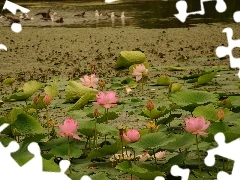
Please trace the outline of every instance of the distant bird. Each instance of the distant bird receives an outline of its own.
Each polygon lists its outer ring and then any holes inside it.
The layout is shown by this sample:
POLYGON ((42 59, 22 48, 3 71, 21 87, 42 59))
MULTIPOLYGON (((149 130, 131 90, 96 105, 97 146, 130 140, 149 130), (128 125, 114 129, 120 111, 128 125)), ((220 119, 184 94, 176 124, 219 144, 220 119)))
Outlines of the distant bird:
POLYGON ((40 15, 42 15, 42 19, 51 19, 50 14, 50 10, 51 12, 50 8, 47 12, 42 12, 35 14, 35 16, 40 15))
POLYGON ((12 17, 3 15, 5 19, 11 22, 11 24, 14 23, 20 23, 20 20, 12 17))
POLYGON ((121 15, 121 19, 125 18, 124 12, 122 12, 121 15))
MULTIPOLYGON (((53 21, 55 21, 55 16, 57 16, 57 13, 55 12, 49 16, 51 17, 49 18, 53 21)), ((45 20, 49 20, 50 19, 45 19, 45 20)))
POLYGON ((24 21, 29 20, 33 20, 35 18, 31 17, 31 18, 27 15, 29 14, 23 13, 21 13, 19 17, 21 19, 26 20, 24 21))
POLYGON ((95 13, 95 17, 99 17, 100 16, 98 10, 96 10, 95 13))
POLYGON ((63 23, 64 21, 63 22, 63 17, 59 17, 61 18, 55 21, 57 23, 63 23))
POLYGON ((115 13, 113 11, 111 14, 111 18, 114 18, 115 17, 115 13))
POLYGON ((107 12, 106 15, 110 18, 114 18, 115 17, 115 13, 113 12, 111 12, 110 16, 107 12))
POLYGON ((82 13, 74 15, 75 18, 75 16, 80 17, 84 17, 85 16, 85 12, 82 12, 82 13))

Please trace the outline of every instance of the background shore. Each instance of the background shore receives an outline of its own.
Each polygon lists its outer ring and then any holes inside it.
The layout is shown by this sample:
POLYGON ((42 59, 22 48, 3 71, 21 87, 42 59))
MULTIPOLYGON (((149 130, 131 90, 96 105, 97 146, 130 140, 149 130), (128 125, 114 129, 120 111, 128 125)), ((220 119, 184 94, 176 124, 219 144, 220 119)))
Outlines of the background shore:
MULTIPOLYGON (((234 30, 234 37, 238 38, 240 33, 238 24, 225 24, 227 25, 213 24, 209 25, 201 24, 195 27, 185 28, 157 29, 141 29, 128 27, 124 28, 69 28, 59 27, 51 28, 23 27, 23 31, 18 34, 11 31, 10 27, 1 27, 1 43, 9 47, 7 52, 1 51, 0 57, 1 61, 1 73, 2 78, 8 77, 20 72, 31 73, 32 78, 36 78, 43 73, 48 76, 57 75, 67 76, 71 74, 75 76, 84 75, 91 61, 95 62, 100 67, 111 72, 104 75, 109 76, 116 75, 117 71, 113 69, 115 62, 121 51, 139 49, 145 53, 152 66, 188 66, 196 61, 191 61, 192 59, 209 57, 208 61, 198 61, 196 65, 220 65, 229 63, 229 59, 220 60, 216 57, 215 50, 220 45, 228 46, 226 34, 222 32, 223 28, 230 27, 234 30)), ((234 56, 239 58, 239 51, 234 49, 234 56)))

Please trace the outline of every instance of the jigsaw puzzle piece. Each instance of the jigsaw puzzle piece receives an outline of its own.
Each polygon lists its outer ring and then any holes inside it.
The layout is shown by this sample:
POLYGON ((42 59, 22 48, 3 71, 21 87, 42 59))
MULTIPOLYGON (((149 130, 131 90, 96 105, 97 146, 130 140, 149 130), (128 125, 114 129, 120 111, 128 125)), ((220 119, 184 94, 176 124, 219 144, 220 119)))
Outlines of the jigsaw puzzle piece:
POLYGON ((22 166, 21 171, 25 171, 27 174, 27 172, 31 172, 31 174, 35 174, 39 173, 43 171, 42 168, 43 170, 43 164, 41 155, 41 151, 39 145, 35 142, 33 142, 28 145, 28 151, 35 156, 25 164, 22 166), (35 168, 32 168, 33 167, 35 168))
POLYGON ((165 178, 161 176, 157 176, 157 178, 156 176, 154 180, 165 180, 165 178))
POLYGON ((178 166, 179 165, 175 165, 171 167, 171 174, 176 177, 177 176, 181 176, 182 177, 181 180, 188 180, 190 172, 190 170, 188 169, 183 169, 178 166))
MULTIPOLYGON (((212 1, 214 0, 201 0, 200 3, 201 9, 199 11, 191 12, 188 13, 187 10, 188 6, 186 1, 182 0, 181 0, 176 3, 176 9, 178 10, 178 14, 173 15, 181 21, 181 22, 185 22, 187 17, 190 15, 196 15, 194 14, 204 15, 205 13, 204 2, 212 1)), ((216 4, 215 8, 218 12, 222 13, 223 12, 227 9, 226 2, 225 4, 224 0, 215 0, 217 1, 216 4)))
POLYGON ((240 11, 236 11, 233 15, 233 18, 236 23, 239 23, 240 21, 240 11))
MULTIPOLYGON (((237 58, 233 57, 232 50, 237 47, 240 47, 240 39, 234 40, 232 39, 233 35, 233 30, 230 28, 224 28, 222 32, 226 33, 227 38, 228 42, 228 46, 227 47, 221 46, 217 47, 216 50, 216 55, 220 58, 224 57, 228 55, 230 60, 230 64, 231 68, 238 68, 240 69, 240 58, 237 58)), ((240 79, 240 71, 239 71, 238 75, 240 79)))

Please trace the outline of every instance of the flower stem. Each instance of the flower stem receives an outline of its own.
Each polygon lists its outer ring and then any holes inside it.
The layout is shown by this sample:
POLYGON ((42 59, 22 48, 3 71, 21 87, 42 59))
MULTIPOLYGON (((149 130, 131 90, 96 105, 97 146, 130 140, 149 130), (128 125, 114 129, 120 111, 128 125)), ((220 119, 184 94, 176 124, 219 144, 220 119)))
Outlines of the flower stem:
POLYGON ((95 127, 94 134, 94 148, 98 149, 97 148, 97 132, 96 128, 97 122, 97 118, 95 118, 95 125, 94 129, 95 127))
MULTIPOLYGON (((69 135, 68 138, 68 159, 71 164, 70 157, 70 146, 69 135)), ((69 169, 70 175, 72 173, 71 166, 71 165, 70 163, 69 169)))
POLYGON ((141 90, 143 96, 143 84, 144 86, 143 76, 141 82, 142 85, 141 90))
POLYGON ((136 164, 136 154, 134 150, 133 149, 134 157, 134 164, 136 164))
POLYGON ((124 160, 124 156, 123 143, 123 139, 121 135, 121 143, 122 155, 122 156, 124 160))
POLYGON ((154 148, 153 150, 153 154, 155 162, 155 167, 157 172, 157 159, 156 158, 154 148))
POLYGON ((47 123, 48 135, 48 139, 49 137, 49 117, 48 106, 46 106, 46 117, 47 123))
POLYGON ((199 169, 201 172, 200 160, 200 156, 199 151, 198 142, 197 133, 195 137, 196 137, 196 144, 197 148, 198 160, 199 169))
POLYGON ((104 109, 106 110, 106 124, 108 124, 108 108, 104 109))

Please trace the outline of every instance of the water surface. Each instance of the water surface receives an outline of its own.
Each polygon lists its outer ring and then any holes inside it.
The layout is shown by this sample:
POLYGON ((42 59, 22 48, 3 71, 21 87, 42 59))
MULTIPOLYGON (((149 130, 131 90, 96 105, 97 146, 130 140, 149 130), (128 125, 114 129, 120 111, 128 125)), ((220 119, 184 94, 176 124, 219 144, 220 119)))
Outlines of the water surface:
MULTIPOLYGON (((117 28, 129 26, 139 28, 173 28, 190 27, 200 23, 210 24, 211 23, 227 23, 234 22, 232 17, 234 12, 240 9, 237 4, 237 0, 231 0, 231 2, 227 2, 227 10, 223 13, 218 13, 215 9, 216 1, 206 2, 204 4, 206 13, 204 16, 198 15, 192 15, 188 17, 185 23, 180 22, 174 15, 178 13, 175 6, 177 1, 175 0, 153 1, 119 0, 113 3, 106 3, 99 1, 95 1, 71 2, 67 1, 61 2, 30 2, 18 3, 30 10, 29 16, 35 19, 31 21, 21 21, 23 26, 50 27, 68 27, 85 28, 112 27, 117 28), (52 12, 57 12, 59 17, 55 17, 55 20, 61 17, 64 17, 64 23, 60 24, 50 21, 45 21, 41 19, 41 16, 33 16, 39 12, 46 12, 49 8, 52 12), (120 15, 124 10, 126 19, 116 18, 109 18, 106 14, 114 13, 120 15), (86 11, 85 18, 74 17, 74 15, 86 11), (97 10, 104 15, 97 19, 94 14, 95 10, 97 10)), ((200 10, 200 0, 196 1, 188 0, 188 12, 191 12, 200 10)), ((9 23, 0 18, 0 26, 9 26, 9 23)))

